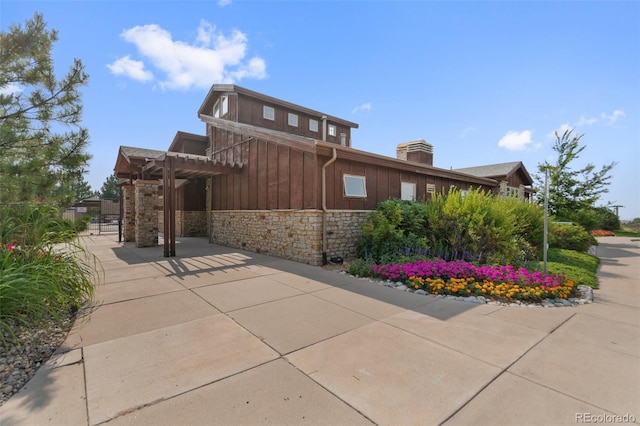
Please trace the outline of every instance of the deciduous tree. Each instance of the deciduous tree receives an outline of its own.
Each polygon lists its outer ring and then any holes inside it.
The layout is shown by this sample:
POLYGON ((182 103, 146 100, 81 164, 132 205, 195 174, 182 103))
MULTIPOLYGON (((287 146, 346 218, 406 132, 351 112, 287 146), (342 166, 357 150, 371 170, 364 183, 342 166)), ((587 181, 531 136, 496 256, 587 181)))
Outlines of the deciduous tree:
MULTIPOLYGON (((579 169, 572 169, 571 165, 580 155, 587 146, 579 144, 584 135, 576 135, 573 129, 565 131, 561 134, 555 132, 556 140, 553 148, 557 155, 556 164, 542 163, 537 166, 541 175, 536 176, 538 188, 544 188, 545 172, 549 171, 549 211, 553 214, 567 219, 572 212, 576 212, 584 208, 592 208, 602 195, 608 192, 611 176, 610 172, 615 167, 616 161, 596 169, 595 165, 590 163, 579 169)), ((539 201, 543 202, 544 190, 539 190, 538 195, 539 201)))

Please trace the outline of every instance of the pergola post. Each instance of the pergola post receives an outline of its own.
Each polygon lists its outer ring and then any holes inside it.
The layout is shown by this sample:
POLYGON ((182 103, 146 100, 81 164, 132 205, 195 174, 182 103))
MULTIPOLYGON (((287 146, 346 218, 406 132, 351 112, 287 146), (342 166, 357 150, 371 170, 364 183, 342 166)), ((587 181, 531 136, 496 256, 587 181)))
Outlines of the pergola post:
POLYGON ((163 210, 164 224, 163 228, 164 236, 164 257, 174 257, 176 252, 175 245, 176 232, 175 223, 175 168, 173 158, 167 157, 165 160, 165 166, 163 172, 163 190, 164 206, 163 210))

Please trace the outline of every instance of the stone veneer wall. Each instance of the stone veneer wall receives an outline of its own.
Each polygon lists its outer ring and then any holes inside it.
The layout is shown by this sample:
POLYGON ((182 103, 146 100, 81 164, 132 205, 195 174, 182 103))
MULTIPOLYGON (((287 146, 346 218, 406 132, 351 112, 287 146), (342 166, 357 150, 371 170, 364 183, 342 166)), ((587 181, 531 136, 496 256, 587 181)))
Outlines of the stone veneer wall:
POLYGON ((152 247, 158 245, 158 191, 159 181, 149 180, 137 180, 135 183, 135 237, 136 247, 152 247))
MULTIPOLYGON (((322 265, 322 210, 234 210, 232 211, 211 211, 210 224, 210 242, 266 254, 313 265, 322 265)), ((340 256, 346 259, 355 256, 355 243, 360 233, 360 225, 370 211, 331 210, 326 213, 327 239, 327 257, 340 256)))
POLYGON ((186 237, 207 236, 207 211, 188 211, 176 210, 176 236, 186 237))
POLYGON ((135 241, 135 187, 131 185, 122 186, 123 196, 123 240, 126 242, 131 242, 135 241))

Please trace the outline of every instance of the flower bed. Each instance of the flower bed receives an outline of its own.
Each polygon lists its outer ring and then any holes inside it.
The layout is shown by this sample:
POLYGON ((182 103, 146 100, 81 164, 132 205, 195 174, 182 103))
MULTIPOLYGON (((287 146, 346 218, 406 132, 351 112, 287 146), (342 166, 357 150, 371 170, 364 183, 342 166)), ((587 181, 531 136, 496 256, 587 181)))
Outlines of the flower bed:
POLYGON ((615 234, 614 232, 609 230, 604 230, 600 229, 598 230, 592 230, 590 233, 591 235, 595 237, 610 236, 615 236, 615 234))
POLYGON ((573 292, 575 285, 571 280, 567 280, 561 275, 544 274, 538 271, 530 272, 523 268, 516 269, 512 266, 478 266, 462 261, 448 261, 440 260, 426 261, 422 260, 403 264, 372 265, 371 269, 377 276, 394 281, 401 281, 413 289, 421 289, 432 294, 439 294, 459 296, 482 296, 503 301, 516 300, 538 302, 544 299, 568 298, 573 292))

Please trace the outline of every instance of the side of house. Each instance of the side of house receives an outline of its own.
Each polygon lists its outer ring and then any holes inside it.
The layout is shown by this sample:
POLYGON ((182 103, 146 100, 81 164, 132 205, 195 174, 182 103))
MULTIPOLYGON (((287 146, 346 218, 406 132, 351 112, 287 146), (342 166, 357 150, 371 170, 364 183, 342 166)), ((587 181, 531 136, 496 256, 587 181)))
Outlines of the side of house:
MULTIPOLYGON (((207 235, 212 242, 318 265, 334 255, 349 259, 355 255, 355 243, 367 214, 381 202, 390 198, 427 200, 436 193, 446 192, 453 186, 459 189, 480 188, 505 196, 512 185, 524 186, 528 174, 521 163, 519 169, 510 168, 505 176, 443 169, 433 166, 434 148, 422 139, 398 144, 396 159, 352 148, 351 132, 359 126, 351 122, 233 85, 213 85, 198 111, 198 116, 205 125, 205 137, 178 131, 167 153, 153 157, 154 152, 130 148, 122 149, 116 167, 119 177, 128 177, 131 184, 137 179, 171 182, 176 191, 170 207, 174 211, 177 235, 207 235), (177 171, 171 169, 172 181, 167 180, 165 159, 169 157, 182 158, 177 171)), ((159 214, 161 230, 167 214, 159 214)), ((158 197, 162 208, 167 191, 158 197)))

